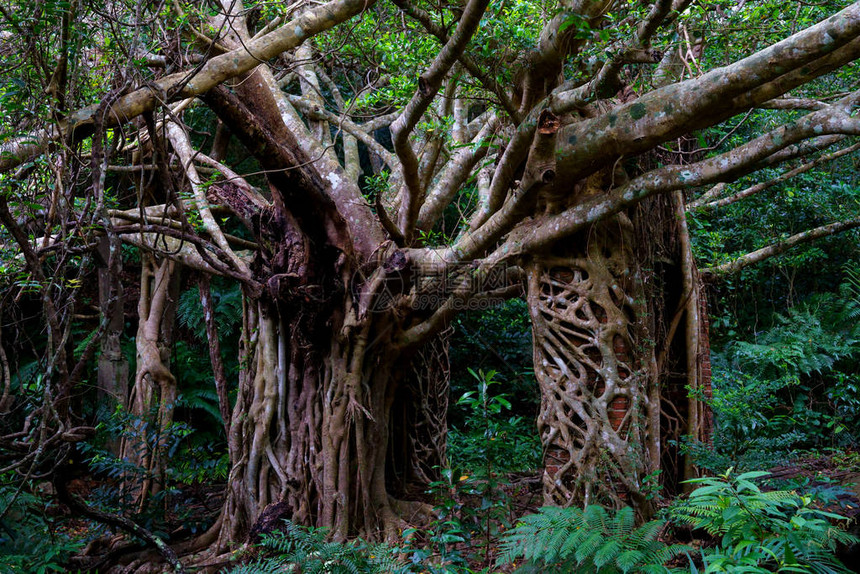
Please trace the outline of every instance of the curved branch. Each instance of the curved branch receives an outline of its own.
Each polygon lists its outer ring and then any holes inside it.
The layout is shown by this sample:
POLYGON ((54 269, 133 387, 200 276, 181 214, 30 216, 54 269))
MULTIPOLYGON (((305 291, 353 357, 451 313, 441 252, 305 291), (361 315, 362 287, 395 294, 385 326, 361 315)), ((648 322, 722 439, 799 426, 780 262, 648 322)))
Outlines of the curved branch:
POLYGON ((324 120, 336 125, 366 145, 372 152, 377 154, 393 171, 398 171, 402 168, 400 162, 396 156, 387 150, 373 138, 370 132, 362 125, 356 124, 345 116, 335 114, 321 107, 317 104, 306 100, 300 96, 285 94, 286 99, 294 106, 313 119, 324 120))
POLYGON ((544 27, 540 34, 537 49, 531 53, 525 64, 526 73, 522 83, 523 95, 523 105, 529 106, 547 93, 543 90, 547 81, 552 83, 550 89, 554 87, 563 62, 567 58, 578 53, 585 46, 586 41, 579 37, 580 27, 571 24, 571 18, 577 18, 586 21, 592 28, 596 28, 599 21, 610 8, 614 0, 574 0, 565 4, 564 10, 552 18, 544 27))
POLYGON ((272 127, 280 140, 293 141, 317 173, 326 183, 325 194, 333 200, 350 230, 356 253, 370 258, 384 238, 384 231, 377 221, 356 182, 351 181, 338 162, 329 159, 329 155, 316 139, 312 137, 300 116, 277 84, 268 66, 259 66, 248 79, 235 88, 244 98, 255 102, 253 111, 260 114, 266 124, 272 127))
POLYGON ((546 108, 538 118, 533 143, 529 150, 529 154, 524 171, 522 180, 501 209, 492 215, 483 225, 462 235, 442 259, 449 260, 466 260, 477 256, 493 246, 499 239, 521 220, 525 212, 530 208, 537 197, 538 192, 555 180, 557 167, 555 152, 559 125, 559 119, 546 108))
MULTIPOLYGON (((470 303, 482 300, 505 300, 521 295, 523 291, 522 278, 522 270, 518 267, 506 267, 496 268, 492 266, 476 265, 467 272, 456 285, 442 284, 447 288, 443 294, 445 300, 429 317, 399 335, 397 343, 401 349, 410 349, 425 342, 447 326, 456 314, 469 307, 470 303)), ((435 268, 444 276, 450 277, 455 272, 454 268, 443 265, 435 268)))
MULTIPOLYGON (((361 170, 359 152, 357 143, 358 137, 353 133, 344 129, 342 121, 335 122, 344 132, 342 136, 344 155, 344 161, 343 163, 345 171, 350 180, 357 183, 361 174, 361 170)), ((317 75, 325 84, 329 90, 342 118, 349 111, 345 104, 340 90, 337 85, 328 75, 322 67, 317 67, 317 75)))
POLYGON ((371 133, 375 131, 389 126, 399 117, 401 112, 399 110, 390 113, 375 117, 360 125, 361 129, 368 133, 371 133))
POLYGON ((687 211, 695 209, 710 210, 726 206, 758 193, 810 170, 820 165, 854 152, 860 149, 860 142, 851 146, 844 148, 832 153, 824 155, 812 161, 786 172, 775 178, 749 187, 732 195, 719 199, 706 202, 691 202, 687 207, 687 211))
POLYGON ((691 0, 676 2, 674 6, 672 0, 656 0, 648 14, 637 28, 636 38, 627 44, 612 50, 616 55, 603 65, 595 76, 584 84, 573 89, 559 88, 553 100, 552 109, 555 114, 566 113, 591 101, 607 90, 607 86, 618 88, 618 77, 623 65, 629 63, 659 63, 663 56, 660 52, 650 49, 651 38, 660 26, 665 23, 671 11, 676 14, 684 10, 691 0))
POLYGON ((735 273, 747 267, 783 253, 796 246, 818 239, 860 227, 860 217, 825 225, 793 235, 777 243, 741 256, 730 262, 720 265, 703 269, 699 272, 705 277, 711 279, 735 273))
MULTIPOLYGON (((148 224, 152 221, 157 221, 158 225, 180 231, 184 230, 182 222, 163 216, 141 215, 141 209, 131 209, 126 211, 116 210, 108 210, 108 215, 111 219, 112 225, 120 225, 120 220, 133 223, 148 224)), ((259 249, 259 244, 227 233, 223 233, 224 238, 231 244, 236 247, 248 250, 254 250, 259 249)))
POLYGON ((434 226, 447 206, 452 200, 462 185, 466 181, 473 169, 487 154, 489 150, 489 139, 499 124, 497 117, 493 117, 484 127, 469 147, 464 147, 454 155, 444 168, 436 185, 428 192, 425 204, 422 206, 416 226, 419 230, 427 232, 434 226))
MULTIPOLYGON (((242 47, 210 59, 196 71, 174 73, 120 98, 104 113, 104 127, 109 128, 127 122, 146 111, 151 111, 161 104, 201 95, 228 79, 238 76, 253 69, 261 63, 298 46, 307 39, 338 25, 373 5, 376 0, 333 0, 327 3, 306 11, 280 28, 264 36, 248 42, 242 47)), ((0 173, 6 172, 44 151, 48 143, 66 134, 72 134, 76 137, 89 135, 100 104, 95 104, 74 112, 56 128, 39 131, 30 136, 25 136, 0 145, 0 173)))
POLYGON ((776 153, 766 158, 758 165, 756 169, 761 169, 772 166, 777 165, 815 153, 820 152, 830 147, 846 140, 849 136, 841 134, 835 134, 833 135, 827 135, 809 139, 790 145, 776 153))
POLYGON ((215 220, 199 176, 193 162, 194 154, 189 138, 182 128, 173 121, 167 121, 166 129, 168 137, 179 158, 192 189, 196 209, 200 216, 205 230, 216 244, 226 255, 237 273, 251 278, 251 272, 247 265, 234 253, 220 227, 215 220))
POLYGON ((129 533, 140 538, 155 549, 171 567, 174 572, 184 574, 185 570, 172 548, 162 540, 147 529, 124 516, 105 513, 90 507, 78 497, 70 492, 63 477, 58 476, 54 483, 60 501, 81 514, 98 522, 124 530, 129 533))
MULTIPOLYGON (((465 51, 458 55, 458 59, 470 74, 481 83, 484 87, 498 98, 501 106, 514 122, 520 122, 521 115, 508 94, 492 76, 483 71, 473 59, 465 51)), ((443 44, 449 41, 447 31, 440 25, 436 24, 428 13, 415 5, 404 0, 393 0, 394 4, 405 13, 417 21, 432 35, 439 39, 443 44)))
POLYGON ((506 146, 497 164, 487 191, 487 199, 475 213, 470 224, 470 230, 474 231, 485 224, 487 220, 501 209, 516 172, 526 159, 537 128, 538 119, 545 109, 546 100, 533 108, 525 119, 517 126, 516 131, 506 146))
MULTIPOLYGON (((215 247, 201 238, 167 226, 148 224, 135 224, 133 225, 115 226, 115 233, 124 242, 154 252, 163 257, 177 261, 188 267, 210 274, 227 276, 242 282, 255 292, 259 292, 261 286, 255 281, 234 271, 229 264, 220 262, 214 258, 227 260, 226 256, 215 247), (215 249, 211 256, 207 249, 215 249)), ((249 260, 252 253, 247 252, 249 260)))

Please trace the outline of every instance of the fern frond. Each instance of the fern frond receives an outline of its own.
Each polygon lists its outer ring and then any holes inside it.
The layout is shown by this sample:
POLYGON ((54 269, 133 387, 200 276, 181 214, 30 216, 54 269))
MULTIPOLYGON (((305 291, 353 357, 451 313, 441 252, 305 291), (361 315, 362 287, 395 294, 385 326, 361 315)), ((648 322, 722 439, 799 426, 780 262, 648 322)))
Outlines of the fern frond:
POLYGON ((497 565, 508 564, 521 558, 537 570, 570 571, 579 574, 588 573, 639 572, 643 566, 650 564, 661 569, 664 562, 689 549, 683 546, 668 547, 656 539, 665 522, 653 521, 634 529, 635 516, 631 508, 625 508, 613 513, 598 505, 591 505, 582 510, 575 508, 543 508, 536 514, 523 517, 517 526, 502 537, 497 565))
POLYGON ((251 563, 242 565, 229 570, 225 570, 221 572, 232 574, 283 574, 283 565, 275 561, 269 560, 261 560, 251 563))
POLYGON ((651 521, 646 523, 645 523, 629 534, 628 540, 633 548, 640 548, 651 542, 655 541, 660 531, 665 524, 661 521, 651 521))
POLYGON ((644 563, 644 553, 637 549, 631 549, 623 552, 618 555, 615 561, 615 563, 622 572, 625 573, 631 572, 640 565, 644 563))
POLYGON ((622 542, 615 538, 611 538, 603 541, 604 543, 594 552, 593 561, 594 565, 599 569, 608 564, 614 561, 622 549, 622 542))
POLYGON ((633 509, 630 507, 624 507, 616 512, 612 527, 612 532, 620 536, 626 536, 632 532, 635 522, 635 515, 633 509))
POLYGON ((219 400, 216 391, 212 389, 191 388, 184 391, 180 394, 176 401, 176 405, 184 408, 201 410, 211 416, 219 426, 222 422, 222 418, 219 407, 219 400))

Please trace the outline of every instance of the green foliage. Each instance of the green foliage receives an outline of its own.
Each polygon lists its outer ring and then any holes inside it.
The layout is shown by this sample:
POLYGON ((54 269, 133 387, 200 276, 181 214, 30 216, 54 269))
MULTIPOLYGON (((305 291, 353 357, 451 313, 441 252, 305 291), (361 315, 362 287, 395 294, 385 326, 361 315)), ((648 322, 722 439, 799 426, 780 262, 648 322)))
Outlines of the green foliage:
POLYGON ((505 394, 493 394, 492 387, 501 384, 495 371, 486 372, 469 369, 470 375, 477 384, 477 388, 462 395, 456 404, 465 409, 464 432, 453 426, 449 432, 449 453, 453 466, 443 469, 441 480, 431 483, 430 492, 436 500, 437 519, 424 534, 429 545, 428 551, 416 551, 426 558, 433 557, 447 566, 466 563, 459 549, 464 545, 477 551, 485 561, 490 554, 492 541, 511 521, 510 498, 500 478, 500 472, 536 467, 539 462, 540 444, 532 423, 525 423, 522 417, 505 417, 501 414, 512 407, 505 394), (480 504, 467 504, 467 499, 480 504), (452 468, 463 469, 456 473, 452 468))
POLYGON ((547 571, 609 574, 634 572, 651 573, 684 571, 669 569, 663 564, 689 550, 686 546, 665 544, 657 538, 665 523, 661 521, 650 521, 634 529, 634 512, 628 507, 612 512, 598 505, 589 505, 585 509, 544 507, 538 513, 523 517, 516 527, 503 536, 497 564, 510 564, 521 558, 527 563, 519 572, 543 572, 547 571))
POLYGON ((403 533, 407 538, 420 537, 423 544, 412 553, 413 562, 418 563, 433 564, 431 572, 447 572, 466 565, 466 557, 460 549, 470 544, 473 531, 467 522, 476 514, 463 504, 463 495, 470 492, 474 480, 468 475, 456 477, 450 467, 441 471, 442 479, 431 483, 429 493, 433 495, 436 501, 434 511, 438 518, 422 530, 409 529, 403 533))
POLYGON ((67 571, 63 565, 71 555, 84 547, 82 542, 57 529, 45 514, 47 504, 34 494, 17 487, 0 485, 0 573, 42 574, 67 571))
POLYGON ((673 520, 704 530, 719 540, 718 548, 704 552, 705 573, 730 572, 764 573, 769 572, 814 572, 824 574, 849 572, 833 555, 837 543, 854 543, 857 539, 831 524, 830 520, 843 521, 843 517, 814 508, 814 498, 784 490, 762 491, 753 480, 767 476, 767 472, 751 472, 733 476, 730 468, 724 475, 691 480, 690 483, 702 485, 692 492, 688 500, 675 505, 669 513, 673 520))
MULTIPOLYGON (((176 342, 173 359, 174 369, 181 392, 175 406, 198 431, 207 435, 211 443, 224 446, 223 424, 208 349, 208 339, 199 289, 195 286, 181 294, 177 307, 177 323, 193 336, 176 342)), ((242 311, 242 293, 238 285, 226 284, 216 277, 212 282, 210 291, 227 380, 236 380, 238 376, 238 340, 240 335, 242 311)))
POLYGON ((122 513, 129 508, 129 492, 124 492, 115 486, 119 480, 141 483, 148 479, 164 483, 161 490, 147 500, 147 505, 135 520, 151 530, 162 534, 167 512, 194 533, 208 526, 208 517, 202 520, 182 504, 172 498, 182 485, 226 480, 229 470, 229 456, 212 443, 210 433, 183 422, 173 422, 163 434, 156 423, 157 407, 146 417, 137 417, 119 405, 110 416, 105 416, 96 428, 98 432, 92 441, 79 443, 78 447, 85 461, 95 476, 105 480, 103 484, 94 490, 90 503, 108 512, 122 513), (147 469, 115 455, 109 445, 118 443, 120 439, 138 447, 140 456, 161 447, 170 463, 164 476, 154 475, 147 469))
POLYGON ((784 380, 762 380, 730 369, 725 370, 719 358, 715 357, 714 366, 713 395, 709 403, 715 416, 716 426, 712 439, 713 445, 692 441, 683 442, 682 449, 693 456, 698 466, 711 472, 721 472, 730 467, 745 469, 769 467, 790 459, 796 447, 803 439, 803 433, 790 428, 790 421, 784 413, 779 396, 789 383, 784 380))
MULTIPOLYGON (((469 369, 497 372, 496 379, 503 381, 502 387, 511 405, 511 412, 531 421, 537 416, 539 395, 532 368, 532 339, 531 326, 526 301, 519 299, 512 299, 488 310, 462 313, 455 318, 450 347, 451 375, 451 396, 458 397, 474 388, 474 377, 469 373, 469 369)), ((449 420, 454 427, 461 427, 467 412, 453 404, 449 411, 449 420)))
MULTIPOLYGON (((228 339, 237 336, 241 327, 242 307, 242 295, 240 287, 235 284, 222 287, 222 281, 215 280, 212 284, 210 291, 212 299, 212 306, 215 311, 215 319, 220 338, 228 339)), ((205 342, 207 338, 203 307, 201 302, 199 289, 195 286, 181 294, 177 307, 177 319, 180 325, 194 334, 198 341, 205 342)))
MULTIPOLYGON (((669 522, 703 530, 716 539, 716 548, 703 548, 701 558, 707 574, 723 572, 741 573, 794 572, 833 574, 849 572, 834 555, 837 545, 857 543, 857 539, 831 523, 845 522, 845 518, 816 508, 827 499, 786 490, 763 491, 754 481, 766 476, 767 472, 751 472, 733 476, 731 469, 720 476, 688 481, 698 486, 686 500, 677 503, 666 512, 669 522)), ((691 555, 692 549, 682 545, 668 545, 657 539, 666 524, 663 520, 649 521, 635 529, 633 509, 624 508, 614 513, 594 504, 584 509, 544 507, 538 513, 524 517, 516 527, 503 536, 498 564, 509 564, 521 559, 526 560, 521 572, 548 571, 606 574, 618 572, 698 572, 694 562, 690 560, 689 569, 669 569, 665 564, 683 554, 691 555)))
POLYGON ((860 443, 860 382, 856 374, 860 365, 860 271, 848 265, 845 269, 845 280, 837 293, 820 293, 782 315, 776 315, 770 328, 759 333, 753 342, 735 341, 726 346, 725 351, 713 355, 714 387, 711 405, 717 421, 713 451, 701 444, 687 444, 686 448, 693 453, 699 465, 716 473, 731 467, 742 469, 760 468, 783 462, 799 449, 846 447, 860 443))
POLYGON ((263 536, 258 545, 267 556, 251 563, 222 571, 229 574, 274 574, 289 571, 301 572, 305 574, 393 574, 411 572, 410 565, 397 558, 398 550, 387 545, 371 544, 359 539, 348 543, 327 541, 327 530, 302 527, 285 520, 284 529, 263 536))
POLYGON ((462 428, 453 425, 449 432, 449 445, 450 455, 457 465, 472 472, 482 472, 486 476, 495 471, 506 472, 537 468, 540 462, 541 447, 533 422, 520 416, 503 416, 504 411, 510 411, 512 406, 507 393, 493 394, 490 387, 503 386, 502 381, 498 380, 499 373, 492 370, 486 372, 467 369, 477 384, 477 389, 463 394, 455 404, 464 408, 465 414, 462 428))
POLYGON ((774 326, 759 335, 756 342, 737 341, 731 350, 735 362, 746 370, 762 377, 774 378, 787 377, 798 378, 805 375, 820 374, 831 370, 838 361, 851 357, 860 351, 860 327, 855 319, 860 310, 859 301, 846 297, 835 294, 824 294, 811 298, 808 303, 791 309, 787 315, 776 315, 774 326))

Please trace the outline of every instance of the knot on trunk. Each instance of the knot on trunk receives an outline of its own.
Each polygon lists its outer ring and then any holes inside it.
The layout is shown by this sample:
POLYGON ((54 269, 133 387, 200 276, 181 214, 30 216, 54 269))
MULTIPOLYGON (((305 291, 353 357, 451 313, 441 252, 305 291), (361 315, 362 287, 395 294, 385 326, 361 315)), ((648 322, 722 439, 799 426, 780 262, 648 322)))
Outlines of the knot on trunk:
POLYGON ((248 541, 254 543, 258 543, 263 535, 282 529, 284 520, 291 518, 293 513, 291 505, 283 501, 271 503, 264 509, 251 528, 248 535, 248 541))

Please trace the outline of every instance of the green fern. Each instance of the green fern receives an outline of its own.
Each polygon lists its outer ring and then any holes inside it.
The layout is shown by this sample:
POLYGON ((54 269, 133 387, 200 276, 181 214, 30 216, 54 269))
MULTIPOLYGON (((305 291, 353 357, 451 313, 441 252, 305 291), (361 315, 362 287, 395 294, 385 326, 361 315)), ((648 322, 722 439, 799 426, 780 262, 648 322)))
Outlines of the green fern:
MULTIPOLYGON (((219 338, 232 336, 239 330, 242 314, 242 294, 240 289, 236 284, 220 289, 216 281, 211 286, 211 294, 216 324, 219 330, 219 338)), ((180 325, 193 333, 201 341, 206 341, 207 337, 203 309, 198 288, 194 287, 181 294, 177 307, 177 318, 180 325)))
POLYGON ((860 351, 860 323, 855 319, 860 318, 860 268, 853 266, 845 266, 845 279, 838 294, 824 293, 814 296, 804 303, 790 310, 787 315, 776 315, 775 326, 758 335, 756 343, 736 342, 732 347, 734 359, 745 370, 763 377, 776 378, 786 376, 796 378, 800 376, 826 372, 837 362, 848 357, 857 356, 860 351))
POLYGON ((685 570, 671 570, 663 564, 690 549, 682 545, 668 545, 658 540, 658 535, 664 525, 664 521, 650 521, 634 529, 635 519, 632 508, 623 508, 613 513, 598 505, 589 505, 585 509, 544 507, 536 514, 525 516, 515 528, 505 534, 501 542, 497 565, 509 564, 523 558, 527 564, 520 571, 551 571, 606 574, 642 572, 681 572, 685 570))
POLYGON ((815 509, 811 497, 801 496, 792 491, 778 490, 763 492, 754 481, 769 474, 765 472, 751 472, 732 477, 731 469, 723 475, 692 480, 687 482, 701 485, 691 493, 689 499, 677 505, 670 510, 672 520, 705 530, 720 541, 716 550, 704 553, 705 572, 812 572, 824 574, 849 573, 834 555, 835 545, 856 542, 856 538, 831 525, 830 520, 845 521, 843 517, 815 509))
POLYGON ((211 423, 219 427, 222 423, 222 418, 219 406, 219 400, 216 390, 209 388, 191 388, 183 391, 178 397, 174 406, 189 409, 195 409, 208 414, 211 419, 211 423))
POLYGON ((230 574, 282 574, 286 571, 283 565, 275 561, 267 560, 262 560, 251 563, 240 565, 229 570, 221 571, 230 574))

